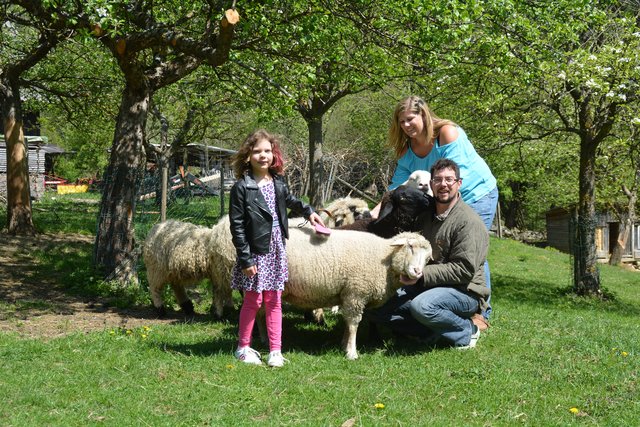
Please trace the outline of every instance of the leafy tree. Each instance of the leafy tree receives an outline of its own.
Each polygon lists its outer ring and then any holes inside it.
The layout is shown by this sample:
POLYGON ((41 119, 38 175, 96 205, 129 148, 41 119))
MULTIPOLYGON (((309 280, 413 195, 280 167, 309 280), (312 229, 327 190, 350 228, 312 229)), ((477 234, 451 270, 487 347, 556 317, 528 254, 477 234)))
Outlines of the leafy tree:
MULTIPOLYGON (((393 77, 396 70, 391 59, 383 49, 373 42, 373 34, 367 31, 373 21, 379 17, 377 9, 383 2, 327 2, 319 0, 283 4, 279 2, 265 2, 246 9, 248 19, 241 23, 238 30, 244 43, 238 45, 232 60, 245 73, 250 73, 260 77, 269 87, 276 89, 285 99, 274 101, 278 105, 288 105, 300 114, 307 126, 309 154, 309 177, 308 194, 311 204, 318 206, 324 203, 322 188, 324 181, 323 149, 324 139, 323 123, 325 115, 344 97, 368 90, 379 89, 385 81, 393 77), (254 15, 260 19, 251 19, 254 15)), ((267 95, 268 91, 265 87, 255 87, 271 102, 275 94, 267 95)))
POLYGON ((136 205, 137 190, 141 180, 146 157, 143 146, 149 103, 154 92, 178 81, 202 65, 218 66, 227 60, 238 14, 230 8, 223 17, 218 28, 215 22, 221 16, 222 2, 192 2, 188 5, 176 1, 156 2, 141 0, 125 3, 114 0, 90 0, 72 3, 54 0, 38 2, 24 0, 15 1, 29 11, 34 21, 46 23, 62 21, 66 27, 83 30, 87 36, 95 37, 110 52, 122 74, 124 84, 111 151, 111 157, 104 178, 98 230, 94 250, 94 263, 103 268, 106 276, 124 284, 135 278, 135 258, 132 220, 136 205))
POLYGON ((100 179, 108 163, 109 149, 113 138, 118 102, 123 81, 114 62, 96 39, 77 37, 57 47, 32 73, 31 80, 38 85, 36 95, 32 97, 29 103, 31 109, 40 112, 40 123, 42 131, 48 138, 50 142, 65 148, 68 152, 73 152, 73 156, 63 156, 56 161, 55 173, 70 180, 81 178, 100 179))
POLYGON ((42 61, 51 50, 72 33, 65 29, 60 20, 53 19, 46 25, 25 25, 29 19, 21 8, 11 6, 4 0, 0 5, 0 13, 3 25, 0 29, 0 100, 7 155, 7 199, 8 205, 7 214, 8 231, 12 234, 34 234, 35 230, 32 218, 28 163, 28 147, 24 137, 21 89, 25 83, 24 77, 26 73, 42 61))
POLYGON ((510 127, 509 136, 512 140, 569 141, 574 141, 579 147, 578 198, 575 255, 575 293, 600 295, 600 284, 595 247, 595 219, 597 171, 596 164, 600 145, 612 135, 612 130, 621 117, 621 108, 638 104, 638 79, 640 70, 638 12, 627 8, 628 3, 612 1, 590 2, 565 0, 556 2, 538 3, 510 1, 488 2, 485 16, 487 43, 493 50, 493 55, 486 61, 491 70, 485 77, 504 89, 493 98, 492 110, 500 113, 500 119, 506 120, 510 127))

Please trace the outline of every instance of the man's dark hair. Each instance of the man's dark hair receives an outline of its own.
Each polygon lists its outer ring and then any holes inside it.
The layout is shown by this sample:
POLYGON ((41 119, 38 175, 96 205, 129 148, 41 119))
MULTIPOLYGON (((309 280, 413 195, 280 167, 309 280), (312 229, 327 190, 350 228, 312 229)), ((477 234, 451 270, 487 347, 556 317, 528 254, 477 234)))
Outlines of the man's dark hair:
POLYGON ((460 171, 459 167, 456 162, 450 159, 445 158, 441 158, 434 163, 430 169, 430 173, 432 177, 435 175, 435 172, 445 169, 449 168, 454 170, 455 172, 456 179, 460 179, 460 171))

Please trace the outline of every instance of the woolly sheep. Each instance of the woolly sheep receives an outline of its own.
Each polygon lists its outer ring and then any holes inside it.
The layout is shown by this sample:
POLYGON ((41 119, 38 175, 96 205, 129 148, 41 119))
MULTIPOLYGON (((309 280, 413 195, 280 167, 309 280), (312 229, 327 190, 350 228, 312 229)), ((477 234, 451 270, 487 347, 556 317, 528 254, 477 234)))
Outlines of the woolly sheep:
MULTIPOLYGON (((357 359, 356 333, 364 308, 378 306, 385 302, 402 283, 419 278, 425 265, 431 257, 431 246, 425 238, 415 233, 403 233, 391 239, 384 239, 371 234, 345 230, 334 230, 329 238, 315 235, 311 227, 298 228, 293 220, 286 247, 289 264, 289 280, 283 294, 283 300, 301 308, 310 309, 323 306, 340 305, 346 326, 342 344, 348 359, 357 359)), ((183 288, 207 277, 213 283, 213 311, 221 317, 224 306, 232 306, 230 276, 235 260, 228 217, 223 217, 212 229, 182 222, 170 220, 154 226, 145 241, 143 252, 153 303, 158 310, 163 310, 162 291, 166 283, 170 283, 182 308, 193 312, 193 306, 183 288)))
POLYGON ((347 359, 356 359, 358 355, 356 349, 356 332, 365 307, 376 307, 382 305, 404 283, 421 277, 423 268, 431 257, 431 244, 419 233, 402 233, 390 239, 385 239, 371 234, 348 230, 333 230, 329 238, 315 235, 311 227, 299 228, 293 227, 290 232, 290 238, 286 247, 289 260, 289 280, 283 293, 283 300, 301 308, 310 308, 339 305, 346 325, 342 343, 347 359))
MULTIPOLYGON (((405 231, 410 231, 414 230, 415 226, 414 222, 419 213, 432 203, 432 198, 426 193, 415 186, 407 185, 402 185, 393 190, 385 193, 382 198, 380 212, 377 219, 370 218, 363 218, 346 224, 337 228, 347 230, 365 231, 385 238, 389 238, 405 231)), ((316 308, 311 314, 305 313, 305 318, 319 324, 324 324, 324 310, 320 308, 316 308)), ((336 314, 338 307, 334 306, 331 311, 336 314)))
POLYGON ((361 199, 348 197, 336 199, 325 208, 318 210, 318 213, 327 227, 332 228, 340 227, 341 225, 350 224, 357 220, 371 217, 367 202, 361 199))
MULTIPOLYGON (((226 214, 217 224, 210 228, 174 220, 170 220, 155 225, 146 237, 143 249, 143 258, 146 266, 150 292, 154 307, 161 316, 166 314, 162 296, 165 285, 170 284, 180 306, 186 315, 194 316, 194 305, 187 296, 185 288, 207 278, 211 282, 213 299, 210 313, 218 319, 224 315, 224 307, 233 307, 232 292, 230 288, 231 272, 236 260, 236 252, 231 239, 229 218, 226 214)), ((348 223, 370 215, 367 203, 361 199, 346 197, 336 201, 323 210, 332 223, 348 223)))
POLYGON ((210 228, 174 220, 169 220, 155 225, 146 237, 143 249, 143 258, 145 263, 151 296, 154 306, 160 315, 165 315, 165 310, 162 295, 165 284, 170 283, 178 302, 186 315, 194 316, 194 307, 186 293, 185 287, 195 284, 204 279, 209 279, 212 285, 213 301, 210 313, 219 319, 223 316, 225 307, 233 307, 232 292, 230 286, 231 274, 236 255, 231 239, 228 216, 224 216, 217 224, 210 228))

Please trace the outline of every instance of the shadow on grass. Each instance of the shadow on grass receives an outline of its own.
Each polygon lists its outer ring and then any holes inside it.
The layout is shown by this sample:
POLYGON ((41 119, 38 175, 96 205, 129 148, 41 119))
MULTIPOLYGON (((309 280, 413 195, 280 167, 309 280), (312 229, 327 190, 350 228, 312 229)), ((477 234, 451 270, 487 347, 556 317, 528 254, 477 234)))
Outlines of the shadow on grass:
POLYGON ((509 301, 516 305, 521 304, 551 308, 570 309, 587 310, 600 309, 628 316, 640 316, 640 307, 620 300, 612 293, 603 288, 603 298, 589 297, 584 297, 576 295, 569 284, 544 282, 533 280, 525 280, 519 277, 492 274, 492 294, 495 301, 509 301))
MULTIPOLYGON (((283 324, 283 350, 288 351, 298 351, 311 355, 322 355, 330 353, 344 353, 341 342, 346 326, 341 314, 325 316, 326 325, 319 325, 311 323, 304 319, 303 312, 290 307, 283 324)), ((418 343, 403 339, 380 340, 370 337, 368 320, 364 319, 359 324, 356 340, 356 347, 359 354, 367 354, 376 353, 383 349, 396 353, 409 354, 424 352, 426 347, 418 343)))
MULTIPOLYGON (((283 352, 299 352, 314 356, 320 356, 330 354, 343 354, 341 341, 345 326, 342 318, 338 315, 328 319, 328 324, 322 326, 308 322, 301 311, 291 308, 285 315, 283 321, 283 352)), ((230 320, 217 322, 207 318, 196 318, 195 322, 212 323, 222 323, 219 336, 212 340, 193 344, 161 345, 162 350, 189 355, 205 356, 232 351, 236 348, 238 330, 237 316, 230 320)), ((433 351, 433 346, 428 346, 408 339, 396 338, 391 340, 377 341, 369 338, 368 322, 363 320, 358 330, 357 345, 359 355, 379 353, 383 349, 388 356, 409 355, 433 351)), ((251 346, 263 353, 268 352, 268 343, 262 343, 255 327, 251 346)))

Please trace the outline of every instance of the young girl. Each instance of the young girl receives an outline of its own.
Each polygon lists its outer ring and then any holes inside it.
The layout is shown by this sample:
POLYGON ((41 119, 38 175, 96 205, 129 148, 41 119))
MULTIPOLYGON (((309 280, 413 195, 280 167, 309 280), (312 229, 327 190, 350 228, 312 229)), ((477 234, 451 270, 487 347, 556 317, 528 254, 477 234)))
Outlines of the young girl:
POLYGON ((284 166, 278 138, 264 130, 258 130, 248 136, 232 159, 233 170, 237 180, 230 192, 230 225, 233 242, 237 253, 237 259, 232 276, 232 288, 242 291, 244 295, 239 321, 239 342, 235 355, 237 359, 245 363, 261 365, 260 353, 250 347, 252 332, 257 312, 264 301, 270 350, 268 365, 274 367, 282 367, 285 361, 281 353, 282 313, 281 306, 281 295, 288 277, 287 260, 284 241, 288 236, 287 207, 302 214, 314 225, 318 223, 324 226, 323 222, 311 207, 290 194, 282 175, 284 166))

